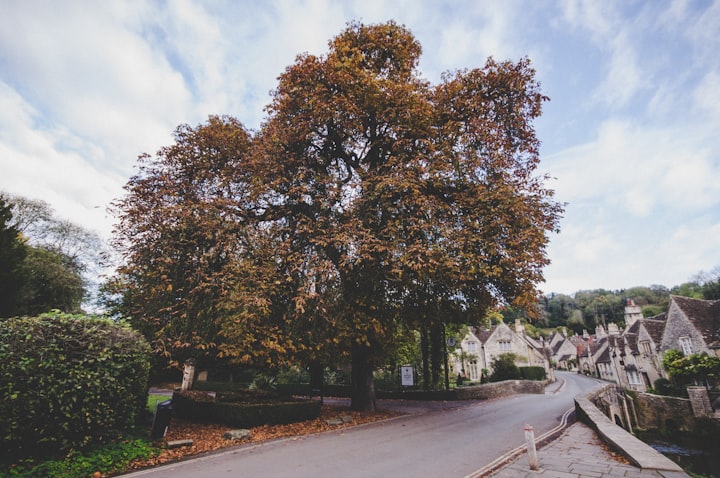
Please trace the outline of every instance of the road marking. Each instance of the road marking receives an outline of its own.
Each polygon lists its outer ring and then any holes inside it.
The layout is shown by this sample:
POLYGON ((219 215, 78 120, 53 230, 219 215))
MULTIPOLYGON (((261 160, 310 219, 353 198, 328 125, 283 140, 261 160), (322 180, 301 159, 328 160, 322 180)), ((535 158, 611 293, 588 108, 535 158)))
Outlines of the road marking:
MULTIPOLYGON (((480 478, 484 477, 500 468, 505 463, 516 458, 526 451, 526 445, 522 445, 514 449, 499 457, 490 463, 470 474, 465 476, 464 478, 480 478)), ((536 442, 540 443, 557 433, 561 431, 567 426, 569 416, 575 411, 575 407, 569 409, 563 414, 559 425, 540 436, 536 437, 536 442)))

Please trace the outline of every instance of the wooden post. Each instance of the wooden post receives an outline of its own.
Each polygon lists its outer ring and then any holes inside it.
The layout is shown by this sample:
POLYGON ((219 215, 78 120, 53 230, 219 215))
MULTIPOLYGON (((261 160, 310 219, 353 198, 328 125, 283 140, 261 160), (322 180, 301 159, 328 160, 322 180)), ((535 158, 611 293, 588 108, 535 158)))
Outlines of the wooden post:
POLYGON ((533 429, 528 423, 524 428, 526 443, 528 454, 529 465, 531 470, 536 471, 538 470, 538 460, 537 456, 535 439, 533 429))

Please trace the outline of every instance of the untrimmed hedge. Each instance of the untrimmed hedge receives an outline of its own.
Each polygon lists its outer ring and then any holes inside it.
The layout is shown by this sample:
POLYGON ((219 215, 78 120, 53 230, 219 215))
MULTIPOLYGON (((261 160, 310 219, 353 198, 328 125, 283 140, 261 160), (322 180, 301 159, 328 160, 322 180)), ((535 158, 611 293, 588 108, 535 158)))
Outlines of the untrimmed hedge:
POLYGON ((150 351, 147 343, 136 331, 108 320, 54 313, 32 318, 0 319, 0 447, 8 452, 5 456, 14 458, 49 456, 70 449, 80 449, 91 443, 103 442, 115 437, 135 425, 137 419, 142 417, 146 406, 150 351))
POLYGON ((253 398, 250 402, 238 397, 232 397, 230 393, 218 394, 217 400, 201 392, 177 392, 173 394, 172 402, 173 412, 177 417, 200 421, 220 423, 236 427, 251 427, 268 424, 287 424, 317 418, 321 408, 321 402, 316 400, 270 399, 253 398))

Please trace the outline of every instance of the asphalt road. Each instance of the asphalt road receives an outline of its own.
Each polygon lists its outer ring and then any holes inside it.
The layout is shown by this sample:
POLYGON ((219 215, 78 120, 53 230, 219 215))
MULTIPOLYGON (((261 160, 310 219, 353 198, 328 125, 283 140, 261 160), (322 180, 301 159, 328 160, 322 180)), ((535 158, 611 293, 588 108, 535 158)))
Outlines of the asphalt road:
POLYGON ((562 387, 552 387, 543 395, 521 395, 500 399, 462 404, 452 403, 449 408, 441 404, 418 404, 412 414, 381 422, 304 437, 243 446, 173 464, 132 473, 124 477, 163 478, 220 477, 290 477, 295 478, 358 477, 452 477, 465 478, 474 475, 512 450, 525 444, 524 426, 531 425, 537 438, 560 425, 566 412, 573 409, 573 396, 598 386, 598 382, 576 374, 559 373, 558 378, 565 383, 562 387))

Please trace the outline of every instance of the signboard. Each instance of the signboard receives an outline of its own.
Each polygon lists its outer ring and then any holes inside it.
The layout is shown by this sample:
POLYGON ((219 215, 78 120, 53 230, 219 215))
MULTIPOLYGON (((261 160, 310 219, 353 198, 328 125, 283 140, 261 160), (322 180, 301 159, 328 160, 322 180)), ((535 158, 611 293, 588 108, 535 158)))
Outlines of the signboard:
POLYGON ((401 382, 402 386, 414 386, 414 375, 412 366, 401 366, 401 382))

